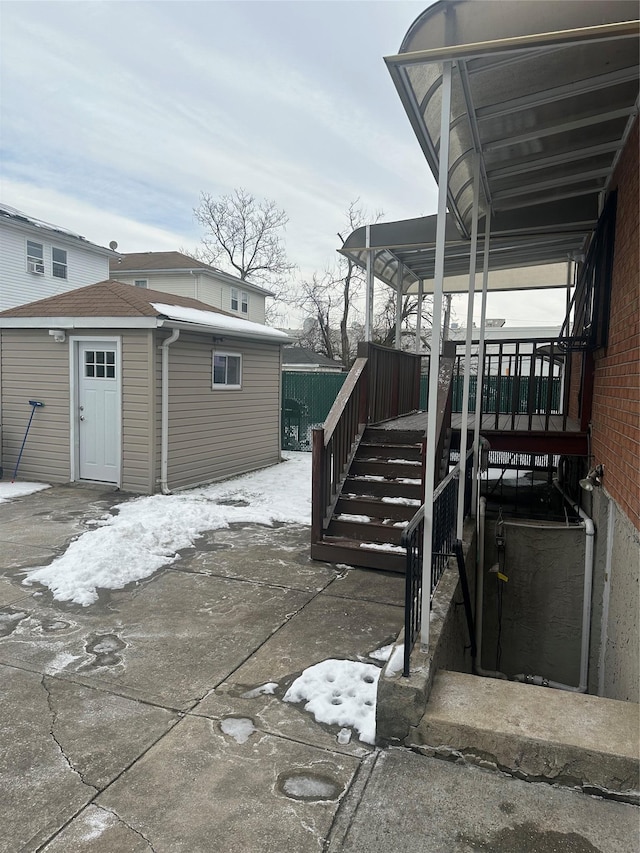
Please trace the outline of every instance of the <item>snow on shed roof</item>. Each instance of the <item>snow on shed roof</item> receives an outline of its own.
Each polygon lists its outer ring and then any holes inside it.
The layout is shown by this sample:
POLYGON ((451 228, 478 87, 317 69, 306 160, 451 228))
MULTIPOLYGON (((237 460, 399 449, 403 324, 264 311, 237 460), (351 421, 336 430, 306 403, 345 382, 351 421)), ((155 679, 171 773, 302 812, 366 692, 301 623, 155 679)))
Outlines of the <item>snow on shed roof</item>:
MULTIPOLYGON (((107 280, 0 312, 0 327, 36 327, 56 324, 64 328, 70 327, 61 321, 68 318, 74 328, 73 319, 91 320, 95 318, 95 325, 100 326, 106 320, 139 320, 139 326, 162 325, 165 318, 185 325, 191 324, 195 331, 203 331, 202 327, 241 337, 267 339, 284 343, 288 340, 287 335, 279 330, 239 318, 194 299, 136 287, 114 280, 107 280), (158 319, 157 324, 143 322, 143 318, 158 319)), ((128 326, 136 326, 135 322, 127 322, 128 326)))

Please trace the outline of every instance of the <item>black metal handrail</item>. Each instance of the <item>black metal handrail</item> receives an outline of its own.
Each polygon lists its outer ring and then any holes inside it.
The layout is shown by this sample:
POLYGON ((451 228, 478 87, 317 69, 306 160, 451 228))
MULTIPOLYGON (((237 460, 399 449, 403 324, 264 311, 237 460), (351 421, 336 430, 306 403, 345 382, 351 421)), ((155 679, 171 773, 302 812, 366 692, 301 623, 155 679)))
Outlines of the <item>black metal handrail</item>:
MULTIPOLYGON (((423 602, 422 577, 425 504, 422 504, 403 532, 401 543, 405 548, 407 553, 405 584, 405 631, 403 676, 409 676, 410 656, 421 629, 423 602)), ((460 469, 459 462, 435 489, 433 501, 432 552, 429 610, 432 597, 448 563, 449 557, 453 555, 456 538, 457 510, 460 469)), ((472 469, 470 463, 474 451, 470 449, 467 454, 467 464, 465 470, 465 493, 464 512, 466 517, 470 512, 472 469)))

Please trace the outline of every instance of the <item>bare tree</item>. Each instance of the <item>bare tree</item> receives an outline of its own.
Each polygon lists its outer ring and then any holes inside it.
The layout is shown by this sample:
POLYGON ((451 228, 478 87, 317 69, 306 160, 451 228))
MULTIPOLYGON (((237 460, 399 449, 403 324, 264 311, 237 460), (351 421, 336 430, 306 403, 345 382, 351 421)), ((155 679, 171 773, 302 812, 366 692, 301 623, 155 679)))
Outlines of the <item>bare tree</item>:
MULTIPOLYGON (((311 279, 297 282, 295 295, 289 301, 307 317, 305 330, 300 339, 301 344, 329 357, 340 360, 345 367, 349 367, 354 357, 357 341, 361 336, 358 332, 359 326, 353 322, 358 315, 358 301, 364 285, 364 271, 349 258, 340 256, 336 264, 321 275, 314 274, 311 279)), ((366 222, 377 221, 383 213, 377 212, 371 217, 357 199, 350 203, 345 215, 346 235, 338 233, 342 246, 350 233, 366 222)))
POLYGON ((277 291, 296 266, 288 262, 281 234, 287 225, 288 217, 272 200, 257 200, 254 195, 239 187, 228 195, 215 198, 203 191, 200 195, 200 204, 194 210, 195 219, 206 229, 202 241, 202 248, 198 253, 199 259, 239 276, 243 280, 247 280, 277 291))
MULTIPOLYGON (((395 290, 389 289, 388 293, 374 319, 373 326, 373 336, 374 342, 391 347, 395 345, 395 334, 397 307, 395 290)), ((419 307, 419 300, 417 295, 403 295, 401 305, 400 327, 401 331, 401 348, 415 351, 415 344, 417 329, 417 319, 419 307)), ((424 352, 429 350, 430 333, 432 322, 432 297, 428 296, 423 300, 422 309, 420 350, 424 352)))

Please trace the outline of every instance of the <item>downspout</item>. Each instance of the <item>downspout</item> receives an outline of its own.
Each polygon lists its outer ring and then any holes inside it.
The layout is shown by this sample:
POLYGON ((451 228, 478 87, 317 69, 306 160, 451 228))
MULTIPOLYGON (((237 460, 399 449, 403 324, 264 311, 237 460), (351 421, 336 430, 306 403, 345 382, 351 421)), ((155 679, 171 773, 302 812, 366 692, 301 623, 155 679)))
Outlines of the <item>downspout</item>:
POLYGON ((174 328, 171 334, 161 345, 162 356, 161 357, 161 483, 160 481, 161 492, 166 495, 172 494, 167 482, 168 474, 168 443, 169 421, 169 348, 178 338, 181 330, 174 328))
POLYGON ((514 680, 526 683, 549 687, 576 693, 586 693, 588 685, 588 668, 591 622, 591 603, 594 560, 594 549, 595 527, 592 519, 582 510, 580 506, 574 503, 562 489, 557 478, 554 478, 553 483, 565 500, 569 503, 582 519, 585 532, 585 562, 583 592, 583 606, 581 652, 580 669, 580 681, 577 687, 549 680, 539 675, 532 676, 521 674, 515 676, 514 680))
POLYGON ((486 497, 482 496, 479 500, 478 527, 478 551, 476 579, 475 633, 476 637, 476 658, 473 665, 473 673, 480 676, 508 680, 508 676, 501 672, 497 671, 484 670, 481 665, 482 661, 483 600, 485 519, 486 515, 486 497))

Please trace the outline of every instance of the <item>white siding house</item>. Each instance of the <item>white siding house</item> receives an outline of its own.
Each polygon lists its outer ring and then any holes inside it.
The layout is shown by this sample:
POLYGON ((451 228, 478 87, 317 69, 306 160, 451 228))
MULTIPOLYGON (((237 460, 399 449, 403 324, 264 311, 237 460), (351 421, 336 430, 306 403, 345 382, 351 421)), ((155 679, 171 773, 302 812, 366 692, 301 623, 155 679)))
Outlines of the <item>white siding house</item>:
POLYGON ((132 285, 195 299, 236 316, 257 323, 265 324, 265 299, 274 294, 259 286, 226 273, 179 252, 143 252, 123 255, 110 261, 110 278, 132 285))
POLYGON ((3 204, 0 208, 0 310, 6 310, 27 303, 52 296, 106 279, 109 275, 109 259, 116 254, 109 249, 92 244, 84 238, 60 227, 42 222, 3 204))

